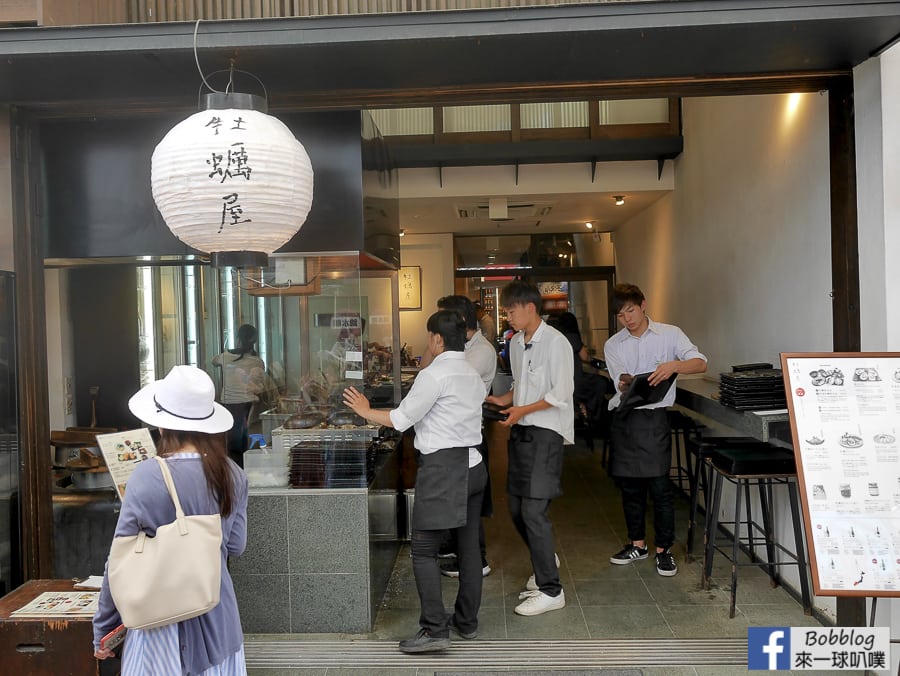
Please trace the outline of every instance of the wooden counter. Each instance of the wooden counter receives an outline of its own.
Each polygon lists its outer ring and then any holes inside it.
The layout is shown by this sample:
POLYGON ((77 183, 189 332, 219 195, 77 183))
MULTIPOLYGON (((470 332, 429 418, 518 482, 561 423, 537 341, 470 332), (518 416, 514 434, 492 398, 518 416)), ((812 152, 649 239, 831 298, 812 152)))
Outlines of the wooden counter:
POLYGON ((119 661, 115 659, 104 660, 102 672, 99 662, 93 656, 93 638, 91 618, 27 617, 11 617, 12 612, 27 604, 43 592, 73 591, 73 580, 31 580, 0 599, 0 655, 2 659, 4 673, 34 676, 57 676, 68 675, 77 676, 116 673, 119 661))

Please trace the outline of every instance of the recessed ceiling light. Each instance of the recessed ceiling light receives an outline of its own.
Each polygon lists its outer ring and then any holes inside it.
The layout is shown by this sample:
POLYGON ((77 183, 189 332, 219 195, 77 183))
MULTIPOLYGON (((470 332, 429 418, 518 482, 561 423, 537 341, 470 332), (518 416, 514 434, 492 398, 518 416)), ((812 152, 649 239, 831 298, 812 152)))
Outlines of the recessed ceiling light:
POLYGON ((619 206, 624 205, 625 201, 625 197, 621 195, 613 196, 616 205, 619 206))
POLYGON ((400 237, 404 237, 405 235, 405 231, 404 229, 400 229, 399 234, 400 237))
POLYGON ((593 227, 593 223, 589 222, 585 222, 585 227, 588 229, 592 229, 593 227))

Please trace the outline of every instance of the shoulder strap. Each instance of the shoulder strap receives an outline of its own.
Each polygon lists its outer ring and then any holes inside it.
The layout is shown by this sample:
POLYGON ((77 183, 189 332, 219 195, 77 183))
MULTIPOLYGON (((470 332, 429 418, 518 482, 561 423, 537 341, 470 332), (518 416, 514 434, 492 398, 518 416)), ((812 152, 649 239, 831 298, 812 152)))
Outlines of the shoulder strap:
POLYGON ((164 459, 157 455, 155 457, 159 464, 162 476, 176 509, 176 519, 180 520, 184 518, 184 513, 169 469, 164 459))

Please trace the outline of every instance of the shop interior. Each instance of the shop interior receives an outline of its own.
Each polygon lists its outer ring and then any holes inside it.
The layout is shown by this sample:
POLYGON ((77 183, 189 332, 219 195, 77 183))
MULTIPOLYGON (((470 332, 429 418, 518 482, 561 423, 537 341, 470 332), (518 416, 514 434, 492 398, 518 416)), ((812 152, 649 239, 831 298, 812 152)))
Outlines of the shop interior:
MULTIPOLYGON (((271 446, 271 431, 309 405, 339 407, 339 391, 348 384, 362 384, 373 399, 387 407, 397 402, 412 378, 424 341, 424 322, 440 296, 462 292, 492 313, 502 343, 504 319, 497 292, 511 279, 522 276, 541 285, 548 314, 568 310, 576 315, 588 353, 602 360, 602 344, 617 329, 607 301, 615 281, 633 281, 644 289, 653 318, 679 324, 708 355, 713 376, 733 363, 776 360, 778 351, 800 345, 805 349, 828 349, 831 343, 828 254, 827 104, 820 94, 682 99, 680 113, 685 151, 669 161, 598 162, 399 169, 400 269, 375 265, 359 254, 274 254, 267 268, 214 268, 185 261, 144 265, 53 264, 46 272, 49 334, 58 348, 49 352, 51 377, 65 397, 50 403, 52 429, 89 426, 126 428, 133 423, 124 407, 125 395, 179 362, 198 364, 217 377, 211 358, 233 345, 237 327, 248 322, 259 330, 258 350, 275 384, 273 396, 253 410, 254 430, 271 446), (777 296, 781 307, 793 307, 795 322, 775 326, 771 299, 777 296), (109 317, 116 317, 116 340, 111 340, 109 317), (347 357, 347 351, 365 353, 362 361, 347 357), (404 298, 409 278, 414 297, 404 298)), ((83 567, 95 540, 65 543, 65 529, 57 528, 56 566, 70 574, 83 567)), ((572 459, 581 475, 604 480, 598 457, 580 447, 572 459)), ((68 523, 67 506, 58 506, 57 524, 68 523)), ((65 489, 66 462, 54 468, 65 489)), ((671 107, 652 99, 648 105, 667 114, 671 107)), ((519 560, 514 549, 509 552, 511 571, 519 560)), ((560 514, 578 521, 561 501, 560 514)), ((827 616, 830 600, 819 599, 827 616)))

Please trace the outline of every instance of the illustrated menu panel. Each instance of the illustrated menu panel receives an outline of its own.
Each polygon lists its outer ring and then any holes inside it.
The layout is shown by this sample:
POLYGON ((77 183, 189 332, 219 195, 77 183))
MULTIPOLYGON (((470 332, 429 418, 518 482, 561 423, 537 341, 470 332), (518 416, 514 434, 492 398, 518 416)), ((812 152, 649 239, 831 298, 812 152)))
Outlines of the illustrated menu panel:
POLYGON ((816 594, 883 596, 900 595, 900 418, 900 354, 782 354, 795 449, 802 493, 816 594))

